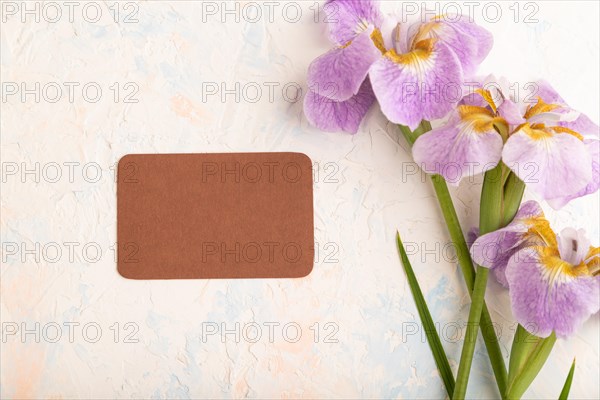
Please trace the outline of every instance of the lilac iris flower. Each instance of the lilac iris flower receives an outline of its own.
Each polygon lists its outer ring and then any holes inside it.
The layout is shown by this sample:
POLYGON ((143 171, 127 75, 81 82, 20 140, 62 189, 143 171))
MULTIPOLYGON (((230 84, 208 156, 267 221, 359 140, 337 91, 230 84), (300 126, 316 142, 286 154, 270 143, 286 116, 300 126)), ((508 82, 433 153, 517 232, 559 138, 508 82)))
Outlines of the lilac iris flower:
POLYGON ((335 43, 337 47, 313 61, 309 67, 308 76, 309 91, 304 100, 305 115, 311 124, 325 131, 341 131, 356 133, 362 120, 376 99, 367 76, 370 67, 381 55, 385 49, 380 29, 384 20, 375 1, 341 0, 331 0, 326 3, 324 10, 327 16, 330 41, 335 43))
POLYGON ((508 85, 501 82, 488 89, 482 89, 490 85, 485 84, 464 98, 452 113, 445 124, 419 137, 413 148, 413 157, 427 172, 441 174, 449 183, 457 185, 462 178, 484 172, 493 168, 502 160, 530 188, 555 208, 560 208, 571 200, 597 191, 600 186, 599 161, 599 127, 586 116, 570 108, 551 86, 543 80, 537 83, 537 100, 533 103, 518 102, 511 98, 509 89, 502 89, 508 85))
POLYGON ((310 123, 325 131, 342 131, 356 133, 369 108, 377 98, 384 114, 392 122, 416 128, 422 120, 440 118, 447 114, 460 100, 465 77, 470 76, 490 51, 493 41, 490 33, 459 15, 434 18, 428 22, 414 24, 406 29, 398 24, 388 49, 382 33, 384 19, 375 0, 329 0, 324 8, 330 21, 328 25, 330 38, 337 47, 313 61, 308 70, 309 91, 304 102, 305 113, 310 123))
POLYGON ((565 229, 558 235, 554 233, 545 217, 541 208, 536 202, 530 201, 523 204, 513 221, 506 227, 478 238, 471 247, 471 253, 475 262, 484 267, 490 268, 501 283, 508 287, 514 316, 525 329, 540 337, 548 337, 553 331, 560 337, 567 337, 592 315, 600 310, 600 248, 592 247, 583 230, 565 229))

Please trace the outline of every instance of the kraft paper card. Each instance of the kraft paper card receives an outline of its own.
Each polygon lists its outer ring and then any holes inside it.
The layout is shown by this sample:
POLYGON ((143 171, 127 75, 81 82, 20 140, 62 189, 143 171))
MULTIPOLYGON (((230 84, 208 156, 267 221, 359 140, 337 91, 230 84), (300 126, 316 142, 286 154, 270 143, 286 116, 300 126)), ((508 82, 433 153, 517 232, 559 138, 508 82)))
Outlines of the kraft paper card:
POLYGON ((314 256, 312 163, 306 155, 298 153, 239 153, 235 154, 160 154, 126 155, 119 161, 117 180, 117 211, 118 271, 123 277, 135 279, 293 278, 304 277, 312 271, 314 256))

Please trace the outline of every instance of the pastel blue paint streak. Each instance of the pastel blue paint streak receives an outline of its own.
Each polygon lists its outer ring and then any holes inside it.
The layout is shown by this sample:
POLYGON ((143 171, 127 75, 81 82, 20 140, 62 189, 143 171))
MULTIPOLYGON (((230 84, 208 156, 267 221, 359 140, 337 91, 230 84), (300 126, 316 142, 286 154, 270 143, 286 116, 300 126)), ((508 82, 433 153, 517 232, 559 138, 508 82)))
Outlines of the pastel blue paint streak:
POLYGON ((134 61, 136 65, 137 71, 141 73, 146 74, 148 73, 147 66, 147 65, 143 57, 139 56, 136 56, 134 60, 134 61))
POLYGON ((146 321, 145 321, 148 327, 152 329, 158 329, 167 319, 166 317, 159 314, 158 314, 152 310, 150 310, 147 315, 146 317, 146 321))
POLYGON ((107 28, 104 26, 102 26, 90 24, 88 30, 92 36, 92 37, 97 38, 104 38, 107 34, 107 28))
POLYGON ((157 338, 152 340, 148 347, 151 351, 157 354, 168 354, 168 350, 170 346, 169 338, 168 335, 162 336, 160 332, 167 318, 154 312, 155 311, 150 310, 146 317, 146 325, 156 334, 157 338))
POLYGON ((184 385, 176 375, 172 374, 170 383, 169 387, 166 392, 166 398, 173 399, 173 398, 178 399, 190 399, 190 391, 188 386, 184 385))
POLYGON ((265 40, 265 33, 261 24, 247 24, 243 34, 244 38, 244 46, 241 55, 242 60, 239 61, 244 64, 242 65, 248 66, 260 71, 263 73, 269 70, 270 64, 268 60, 256 55, 261 55, 261 50, 264 46, 263 43, 265 40))

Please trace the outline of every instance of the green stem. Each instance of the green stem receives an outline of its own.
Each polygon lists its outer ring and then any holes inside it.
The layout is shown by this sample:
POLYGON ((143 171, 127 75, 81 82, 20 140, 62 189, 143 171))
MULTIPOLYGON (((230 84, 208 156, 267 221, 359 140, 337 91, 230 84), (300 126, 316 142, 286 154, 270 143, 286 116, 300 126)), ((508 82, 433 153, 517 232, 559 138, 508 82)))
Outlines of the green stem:
MULTIPOLYGON (((465 397, 471 368, 475 345, 480 324, 484 301, 485 291, 487 284, 489 269, 478 267, 476 275, 465 339, 461 355, 453 399, 464 399, 465 397)), ((506 168, 501 162, 499 165, 485 174, 481 197, 480 212, 480 236, 493 231, 501 227, 503 223, 503 205, 504 183, 503 178, 506 168)))
POLYGON ((512 221, 518 210, 524 193, 525 187, 524 182, 513 173, 510 173, 504 188, 504 216, 502 224, 504 226, 508 225, 512 221))
POLYGON ((475 273, 468 246, 464 237, 454 205, 447 185, 443 177, 439 175, 432 175, 431 180, 445 221, 453 244, 456 250, 458 261, 466 284, 470 293, 474 289, 475 273))
POLYGON ((409 127, 402 125, 398 125, 405 138, 408 142, 411 147, 413 146, 416 139, 424 133, 429 131, 432 129, 431 125, 429 121, 423 120, 417 128, 413 132, 409 127))
MULTIPOLYGON (((480 211, 480 235, 494 231, 505 226, 512 221, 520 205, 525 187, 524 182, 510 172, 504 164, 500 163, 496 168, 487 172, 485 176, 482 191, 480 211)), ((481 313, 485 305, 484 300, 489 270, 478 266, 473 294, 466 335, 461 356, 453 399, 464 399, 468 382, 477 335, 478 326, 481 322, 485 327, 485 321, 481 313)), ((501 393, 503 398, 509 395, 509 389, 501 393)))
MULTIPOLYGON (((464 238, 454 206, 445 180, 439 175, 433 175, 431 177, 441 210, 450 234, 451 239, 455 247, 459 264, 470 295, 474 292, 475 272, 467 243, 464 238)), ((486 346, 498 388, 502 398, 504 398, 508 380, 504 357, 501 350, 499 341, 496 337, 492 319, 484 300, 482 304, 481 323, 482 334, 486 346)))
POLYGON ((509 369, 509 377, 508 375, 509 382, 512 382, 517 374, 523 366, 527 357, 531 350, 537 343, 537 341, 534 336, 530 334, 519 324, 514 336, 510 354, 509 369))
MULTIPOLYGON (((469 250, 463 234, 455 208, 445 180, 439 175, 433 175, 431 178, 436 195, 453 244, 455 245, 459 265, 470 295, 473 291, 475 279, 475 272, 469 250)), ((482 308, 481 320, 482 332, 499 391, 503 399, 506 391, 507 383, 507 373, 503 356, 498 339, 496 338, 492 320, 487 307, 484 301, 482 308)), ((408 127, 400 125, 401 130, 408 143, 412 146, 417 138, 424 133, 432 129, 429 121, 423 121, 415 131, 411 131, 408 127)))
POLYGON ((465 339, 462 350, 461 355, 453 399, 465 399, 468 380, 470 373, 476 340, 481 318, 485 291, 489 270, 485 268, 478 268, 475 281, 475 287, 471 296, 472 302, 470 310, 465 339))

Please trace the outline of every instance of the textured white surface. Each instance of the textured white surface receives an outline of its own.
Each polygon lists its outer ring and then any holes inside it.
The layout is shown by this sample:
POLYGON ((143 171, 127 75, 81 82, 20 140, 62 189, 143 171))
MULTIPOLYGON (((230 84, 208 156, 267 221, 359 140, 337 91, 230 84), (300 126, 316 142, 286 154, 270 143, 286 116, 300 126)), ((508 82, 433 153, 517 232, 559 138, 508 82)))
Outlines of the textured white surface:
MULTIPOLYGON (((59 22, 21 20, 22 14, 9 15, 3 2, 1 41, 1 82, 56 84, 64 88, 63 99, 51 104, 52 90, 37 103, 30 94, 23 103, 18 94, 2 99, 2 243, 17 243, 17 254, 2 247, 1 317, 5 336, 1 354, 1 398, 440 398, 445 394, 427 345, 419 334, 411 334, 419 320, 396 255, 394 236, 397 228, 412 247, 414 265, 435 319, 439 322, 453 369, 457 368, 461 341, 455 337, 457 324, 464 326, 469 301, 456 263, 432 249, 443 248, 449 239, 429 183, 419 175, 408 174, 411 158, 397 132, 374 106, 357 136, 323 133, 307 125, 300 101, 294 102, 296 84, 305 89, 305 74, 310 61, 331 47, 324 34, 324 25, 314 23, 315 2, 272 2, 271 14, 265 3, 258 3, 263 16, 222 14, 224 5, 198 1, 155 1, 126 4, 100 3, 102 18, 94 24, 82 18, 82 3, 75 9, 72 23, 64 4, 59 22), (126 153, 227 152, 236 151, 298 151, 307 153, 319 167, 315 187, 315 222, 319 256, 312 275, 301 280, 219 281, 130 281, 118 276, 110 247, 116 239, 114 163, 126 153), (254 321, 262 327, 262 338, 255 343, 228 334, 224 344, 217 334, 202 340, 202 329, 216 326, 234 330, 254 321), (245 97, 206 95, 211 82, 234 89, 236 81, 247 88, 245 97), (81 86, 97 81, 103 92, 96 104, 82 98, 81 86), (294 344, 284 338, 281 327, 293 321, 303 329, 301 339, 294 344), (6 334, 15 326, 33 329, 39 321, 41 338, 6 334), (103 330, 99 341, 91 344, 96 331, 90 327, 85 338, 81 326, 93 322, 103 330), (136 325, 138 343, 126 343, 127 321, 136 325), (133 91, 130 82, 138 86, 137 103, 124 103, 124 95, 133 91), (64 82, 79 82, 70 102, 64 82), (94 244, 82 255, 83 246, 95 242, 103 254, 95 261, 94 244), (40 162, 40 176, 21 174, 25 168, 32 169, 40 162), (54 324, 62 325, 62 337, 54 344, 54 324), (77 322, 72 343, 65 322, 77 322), (269 341, 267 322, 280 323, 269 341), (336 344, 324 339, 337 325, 336 344), (40 260, 22 250, 34 249, 39 244, 40 260), (57 243, 63 255, 54 263, 55 249, 50 243, 57 243), (118 102, 110 88, 116 82, 121 90, 118 102), (77 242, 72 260, 65 242, 77 242), (64 163, 75 163, 72 180, 64 163), (55 164, 60 164, 61 178, 55 183, 55 164), (256 86, 262 88, 262 97, 254 102, 256 86), (300 5, 301 18, 294 23, 296 5, 300 5), (138 23, 123 20, 132 11, 138 23), (117 321, 120 335, 115 344, 114 329, 117 321), (319 339, 314 338, 314 324, 319 323, 319 339), (96 164, 103 170, 96 183, 96 164), (290 83, 286 98, 281 88, 290 83), (113 10, 121 10, 115 24, 113 10)), ((511 3, 502 3, 503 16, 495 23, 483 18, 483 3, 475 9, 475 19, 494 33, 496 44, 480 72, 506 76, 522 85, 541 77, 551 82, 571 105, 599 121, 599 53, 598 2, 552 2, 520 3, 517 22, 511 3), (534 10, 537 22, 525 23, 523 18, 534 10)), ((599 398, 599 320, 597 314, 570 341, 560 341, 527 397, 557 398, 574 355, 578 360, 571 398, 599 398)), ((546 208, 556 229, 570 225, 587 229, 597 246, 599 233, 598 195, 575 201, 558 213, 546 208)), ((514 330, 507 293, 495 283, 490 283, 487 297, 494 319, 502 326, 502 348, 507 355, 514 330)), ((468 395, 474 398, 496 397, 492 375, 483 346, 477 347, 468 395)), ((479 178, 474 186, 465 182, 452 192, 465 229, 477 223, 479 178)), ((401 12, 401 3, 388 1, 383 5, 388 12, 401 12)))

